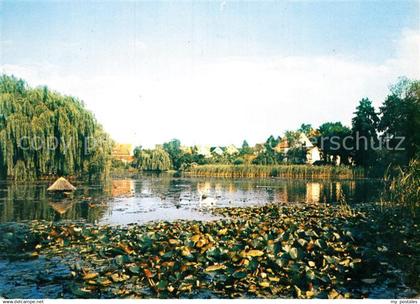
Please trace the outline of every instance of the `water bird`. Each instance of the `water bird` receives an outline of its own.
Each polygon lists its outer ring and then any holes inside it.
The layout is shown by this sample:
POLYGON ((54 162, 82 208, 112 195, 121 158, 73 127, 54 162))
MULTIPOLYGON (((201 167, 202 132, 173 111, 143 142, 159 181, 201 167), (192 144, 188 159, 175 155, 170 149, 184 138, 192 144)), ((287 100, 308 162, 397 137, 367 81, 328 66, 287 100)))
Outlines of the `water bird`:
POLYGON ((210 197, 207 196, 207 194, 201 193, 200 192, 200 196, 199 205, 201 207, 209 207, 215 205, 217 203, 217 199, 210 197))

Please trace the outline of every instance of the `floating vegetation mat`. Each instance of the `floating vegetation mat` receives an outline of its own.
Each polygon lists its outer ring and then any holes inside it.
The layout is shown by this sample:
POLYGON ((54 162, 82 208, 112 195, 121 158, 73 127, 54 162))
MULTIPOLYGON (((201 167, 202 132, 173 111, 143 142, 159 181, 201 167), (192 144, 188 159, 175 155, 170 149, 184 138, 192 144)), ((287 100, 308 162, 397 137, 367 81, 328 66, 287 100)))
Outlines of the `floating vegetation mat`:
MULTIPOLYGON (((338 206, 304 205, 273 205, 259 207, 243 208, 219 208, 211 211, 225 219, 210 222, 184 221, 151 223, 146 225, 132 225, 115 227, 73 223, 30 222, 26 224, 0 226, 0 248, 4 257, 11 259, 45 259, 49 261, 60 259, 59 263, 66 266, 67 272, 60 269, 61 276, 54 280, 54 288, 61 287, 55 296, 70 298, 281 298, 345 298, 413 296, 415 292, 404 285, 401 272, 393 268, 387 259, 387 252, 404 252, 373 241, 379 232, 365 212, 352 210, 338 206), (360 232, 359 227, 374 227, 373 231, 360 232)), ((405 237, 415 238, 405 249, 411 264, 418 262, 418 225, 405 223, 407 231, 405 237)), ((34 275, 31 280, 40 286, 47 279, 34 275)), ((7 291, 3 289, 0 281, 0 295, 7 297, 7 291)), ((9 262, 9 270, 14 262, 9 262)), ((17 284, 22 283, 15 277, 17 284)))

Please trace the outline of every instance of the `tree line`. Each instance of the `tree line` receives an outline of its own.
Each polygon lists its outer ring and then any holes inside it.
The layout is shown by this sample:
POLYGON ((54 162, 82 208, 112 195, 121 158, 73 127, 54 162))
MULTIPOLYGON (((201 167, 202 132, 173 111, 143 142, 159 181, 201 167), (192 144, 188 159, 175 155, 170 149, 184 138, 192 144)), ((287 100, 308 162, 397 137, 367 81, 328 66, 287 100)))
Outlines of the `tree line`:
POLYGON ((390 166, 406 166, 410 160, 419 158, 420 132, 420 81, 401 78, 396 84, 390 87, 390 92, 379 109, 375 109, 370 99, 364 98, 359 101, 354 113, 351 126, 346 126, 339 122, 327 122, 322 124, 317 128, 313 128, 311 124, 303 124, 296 130, 286 131, 282 137, 270 135, 265 142, 251 147, 245 139, 236 153, 227 153, 227 149, 223 148, 223 154, 213 152, 211 157, 206 157, 199 153, 199 147, 183 147, 177 138, 156 147, 158 148, 145 150, 140 146, 135 149, 133 166, 142 170, 154 170, 163 171, 172 169, 177 170, 187 170, 193 165, 221 164, 240 165, 244 164, 267 165, 276 165, 284 163, 299 164, 305 163, 308 147, 299 142, 300 134, 304 133, 314 146, 319 148, 322 160, 318 164, 336 164, 339 158, 342 165, 362 166, 368 173, 381 175, 390 166), (275 149, 282 141, 287 142, 288 148, 286 152, 275 149))
MULTIPOLYGON (((135 149, 132 166, 140 170, 164 171, 173 169, 181 171, 186 170, 195 165, 218 164, 241 165, 245 164, 266 165, 277 165, 286 162, 294 164, 304 164, 308 147, 300 142, 300 134, 305 134, 320 151, 322 159, 321 164, 333 164, 340 158, 341 164, 365 167, 367 172, 382 172, 390 166, 405 166, 413 159, 419 159, 420 130, 420 81, 402 78, 391 87, 388 95, 380 107, 376 110, 368 98, 362 99, 356 107, 351 126, 346 126, 339 122, 327 122, 314 129, 310 124, 302 124, 299 129, 285 132, 283 137, 272 135, 263 143, 251 147, 245 139, 242 146, 233 152, 226 146, 211 151, 211 157, 202 154, 199 147, 184 147, 178 139, 163 143, 154 149, 144 149, 140 146, 135 149), (287 142, 288 150, 276 149, 282 142, 287 142)), ((0 78, 0 177, 18 179, 39 178, 47 176, 65 175, 84 176, 91 178, 105 177, 111 168, 113 142, 94 117, 77 98, 66 96, 50 90, 46 87, 30 88, 24 80, 2 74, 0 78)))

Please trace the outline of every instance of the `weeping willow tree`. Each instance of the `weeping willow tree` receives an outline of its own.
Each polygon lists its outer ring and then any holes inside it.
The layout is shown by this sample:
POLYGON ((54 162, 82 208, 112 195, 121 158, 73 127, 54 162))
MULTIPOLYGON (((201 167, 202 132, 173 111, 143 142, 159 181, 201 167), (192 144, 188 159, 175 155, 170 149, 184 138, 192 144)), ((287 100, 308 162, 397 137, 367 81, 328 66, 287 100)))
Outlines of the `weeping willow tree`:
POLYGON ((51 91, 47 87, 31 88, 22 80, 11 76, 1 75, 0 80, 0 177, 20 180, 24 179, 37 178, 50 175, 66 175, 87 176, 91 178, 102 178, 108 173, 111 162, 112 141, 95 119, 92 113, 85 109, 84 104, 78 99, 51 91))
POLYGON ((170 156, 164 149, 159 147, 155 149, 151 150, 145 149, 141 149, 141 147, 137 147, 134 151, 134 157, 133 166, 140 170, 147 171, 166 171, 171 169, 172 165, 170 156))

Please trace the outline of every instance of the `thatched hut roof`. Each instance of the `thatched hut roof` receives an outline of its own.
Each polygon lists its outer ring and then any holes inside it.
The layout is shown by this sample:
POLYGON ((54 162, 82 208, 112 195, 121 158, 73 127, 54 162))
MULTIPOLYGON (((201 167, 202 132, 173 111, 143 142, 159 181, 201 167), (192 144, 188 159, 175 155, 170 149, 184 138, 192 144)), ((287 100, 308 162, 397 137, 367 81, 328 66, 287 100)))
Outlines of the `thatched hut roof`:
POLYGON ((77 189, 73 185, 64 178, 62 177, 61 177, 55 181, 47 190, 50 191, 74 191, 77 189))

